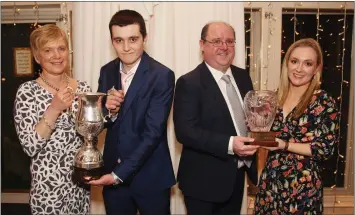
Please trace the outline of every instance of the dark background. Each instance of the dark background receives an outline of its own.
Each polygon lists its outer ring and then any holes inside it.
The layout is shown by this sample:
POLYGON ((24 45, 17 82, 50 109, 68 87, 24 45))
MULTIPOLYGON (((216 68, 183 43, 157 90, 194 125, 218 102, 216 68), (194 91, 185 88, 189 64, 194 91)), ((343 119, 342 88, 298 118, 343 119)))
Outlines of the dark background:
POLYGON ((29 38, 30 34, 35 28, 30 24, 2 24, 1 27, 1 76, 1 96, 2 100, 1 115, 1 176, 1 192, 27 192, 30 188, 30 158, 24 153, 18 140, 14 125, 13 116, 13 107, 16 94, 18 87, 25 82, 37 78, 40 67, 33 59, 33 65, 34 75, 28 76, 16 77, 14 74, 14 61, 13 48, 20 47, 30 48, 29 38))

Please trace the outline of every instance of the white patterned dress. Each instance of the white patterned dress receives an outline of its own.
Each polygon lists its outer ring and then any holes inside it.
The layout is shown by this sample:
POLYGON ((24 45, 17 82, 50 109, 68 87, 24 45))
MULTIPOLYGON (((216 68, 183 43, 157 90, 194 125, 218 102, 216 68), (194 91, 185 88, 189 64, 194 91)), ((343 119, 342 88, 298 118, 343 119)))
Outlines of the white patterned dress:
MULTIPOLYGON (((41 120, 44 113, 53 99, 53 95, 34 80, 23 83, 19 88, 17 92, 14 107, 14 118, 16 130, 21 144, 25 153, 31 157, 31 166, 30 164, 31 176, 30 205, 32 214, 89 214, 89 209, 90 193, 89 189, 77 186, 72 180, 72 176, 74 156, 83 143, 83 139, 76 133, 75 124, 72 117, 65 111, 59 116, 56 122, 56 127, 51 136, 48 140, 41 137, 35 130, 35 125, 41 120)), ((78 87, 75 93, 91 91, 90 87, 86 82, 78 81, 78 87)), ((78 99, 76 95, 72 106, 72 110, 75 114, 78 109, 78 99)))

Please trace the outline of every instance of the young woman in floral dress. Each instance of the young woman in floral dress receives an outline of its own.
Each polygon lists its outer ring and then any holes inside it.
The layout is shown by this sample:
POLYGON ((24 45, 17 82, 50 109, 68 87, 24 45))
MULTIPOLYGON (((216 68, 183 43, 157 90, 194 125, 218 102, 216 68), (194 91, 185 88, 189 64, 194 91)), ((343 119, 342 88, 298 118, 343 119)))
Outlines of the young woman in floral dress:
POLYGON ((279 107, 271 130, 277 132, 278 147, 265 147, 270 149, 265 167, 261 173, 255 203, 254 214, 271 215, 284 215, 295 214, 318 215, 323 213, 323 186, 319 166, 320 162, 327 159, 333 154, 338 141, 339 114, 334 99, 323 90, 319 90, 323 61, 322 50, 316 41, 308 38, 296 41, 288 50, 284 58, 278 95, 279 107))

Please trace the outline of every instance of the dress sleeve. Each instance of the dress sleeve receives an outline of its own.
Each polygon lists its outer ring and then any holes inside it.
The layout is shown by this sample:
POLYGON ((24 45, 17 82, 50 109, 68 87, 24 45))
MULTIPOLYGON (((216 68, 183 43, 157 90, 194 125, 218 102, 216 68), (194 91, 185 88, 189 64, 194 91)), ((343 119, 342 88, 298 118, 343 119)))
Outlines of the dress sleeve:
POLYGON ((21 145, 24 151, 28 156, 32 157, 36 155, 40 151, 41 151, 46 144, 47 140, 39 135, 35 129, 35 127, 39 120, 37 116, 37 112, 35 94, 33 87, 28 81, 20 86, 16 94, 14 105, 14 122, 16 131, 21 145))
POLYGON ((85 81, 82 82, 83 86, 82 92, 92 92, 92 90, 88 83, 85 81))
POLYGON ((318 161, 327 160, 333 155, 335 147, 338 143, 339 119, 340 115, 336 106, 336 103, 333 98, 327 96, 327 94, 321 94, 317 100, 317 104, 313 110, 316 117, 316 121, 317 125, 314 134, 314 139, 312 140, 310 145, 312 154, 312 159, 318 161))

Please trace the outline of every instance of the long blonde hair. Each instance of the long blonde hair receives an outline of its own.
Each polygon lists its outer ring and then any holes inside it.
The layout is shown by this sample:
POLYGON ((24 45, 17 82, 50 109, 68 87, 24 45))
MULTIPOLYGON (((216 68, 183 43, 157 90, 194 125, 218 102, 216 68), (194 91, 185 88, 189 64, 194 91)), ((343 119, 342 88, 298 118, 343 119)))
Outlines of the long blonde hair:
POLYGON ((320 88, 323 62, 322 50, 318 42, 311 38, 304 38, 306 39, 301 39, 293 43, 288 49, 284 58, 282 66, 279 89, 277 93, 278 95, 278 101, 281 108, 285 102, 288 95, 290 86, 290 82, 288 76, 288 70, 287 65, 292 52, 299 47, 310 47, 316 52, 317 56, 317 63, 316 68, 320 69, 313 77, 310 84, 305 92, 302 96, 302 98, 296 106, 295 114, 294 117, 296 118, 301 116, 311 101, 314 91, 320 88))

